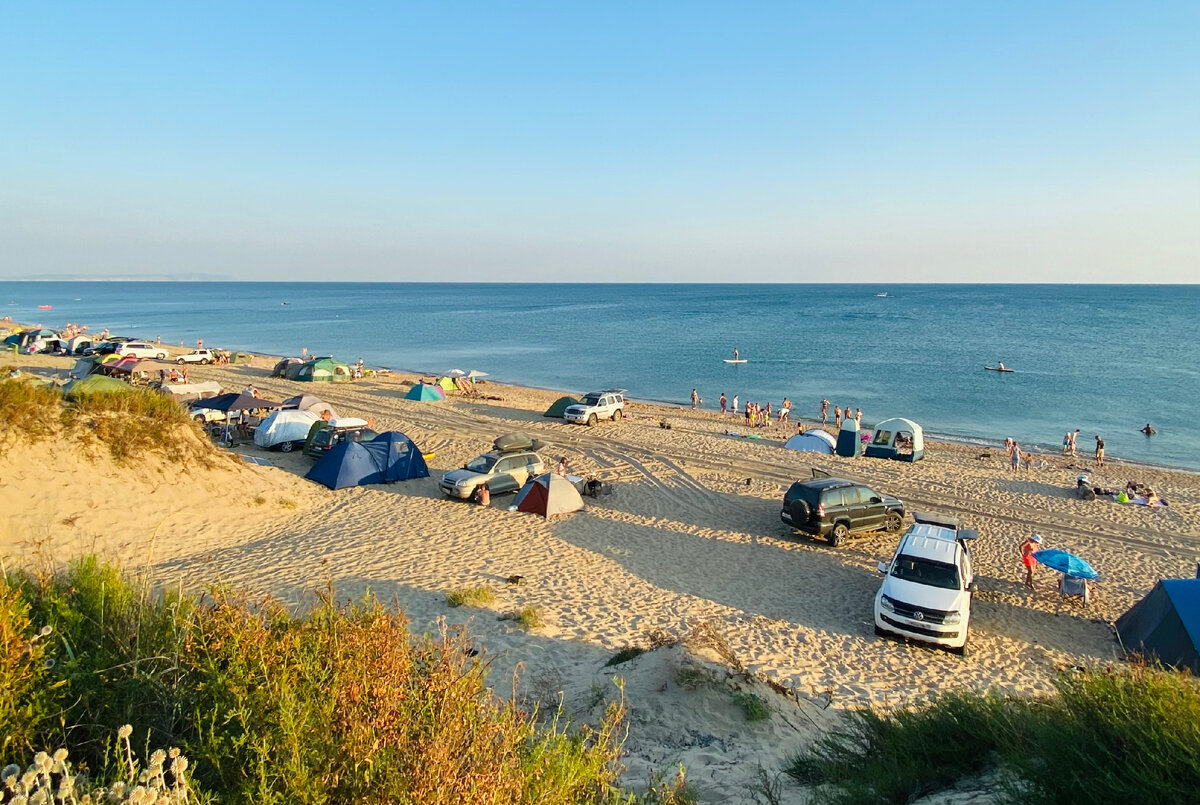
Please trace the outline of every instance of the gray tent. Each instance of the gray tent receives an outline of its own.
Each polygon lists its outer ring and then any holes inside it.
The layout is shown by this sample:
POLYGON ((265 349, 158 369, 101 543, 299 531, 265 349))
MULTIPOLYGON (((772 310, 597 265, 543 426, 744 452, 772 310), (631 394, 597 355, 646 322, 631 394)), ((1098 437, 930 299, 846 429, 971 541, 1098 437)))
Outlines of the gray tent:
POLYGON ((287 399, 281 404, 281 408, 310 412, 319 417, 324 411, 329 411, 332 418, 337 419, 337 414, 330 405, 314 395, 308 394, 302 394, 287 399))
POLYGON ((1200 674, 1200 579, 1171 579, 1159 581, 1149 593, 1116 621, 1115 628, 1126 651, 1135 652, 1177 668, 1188 668, 1195 674, 1200 674))

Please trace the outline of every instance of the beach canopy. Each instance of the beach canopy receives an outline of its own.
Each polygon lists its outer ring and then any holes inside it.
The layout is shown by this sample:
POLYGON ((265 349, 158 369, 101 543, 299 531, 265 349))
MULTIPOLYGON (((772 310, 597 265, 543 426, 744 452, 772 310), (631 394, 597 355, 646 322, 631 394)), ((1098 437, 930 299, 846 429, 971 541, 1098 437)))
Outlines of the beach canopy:
POLYGON ((445 400, 446 396, 441 387, 431 384, 427 384, 422 382, 413 386, 405 396, 405 399, 420 401, 434 401, 445 400))
POLYGON ((228 393, 199 400, 192 404, 192 409, 209 409, 228 412, 235 411, 280 408, 279 403, 239 393, 228 393))
POLYGON ((108 393, 124 393, 133 390, 129 384, 111 377, 98 374, 92 374, 87 377, 69 382, 63 387, 64 395, 69 398, 74 398, 91 394, 108 393))
POLYGON ((788 439, 783 445, 785 449, 820 453, 830 455, 834 454, 837 442, 831 434, 816 427, 801 434, 797 434, 788 439))
POLYGON ((128 374, 132 374, 138 371, 141 361, 137 356, 129 355, 121 358, 121 359, 106 366, 107 371, 128 374))
POLYGON ((891 418, 876 424, 874 433, 867 446, 864 455, 868 457, 885 458, 906 461, 917 461, 924 457, 923 430, 916 422, 903 418, 891 418))
POLYGON ((528 480, 518 493, 514 505, 515 510, 539 514, 547 518, 553 515, 572 513, 584 509, 584 504, 576 487, 565 477, 552 473, 547 473, 528 480))
POLYGON ((467 373, 460 369, 455 368, 445 372, 446 376, 453 377, 466 377, 467 373))
POLYGON ((861 454, 862 444, 859 435, 859 426, 856 420, 852 417, 843 420, 836 442, 836 455, 844 457, 856 457, 861 454))
POLYGON ((563 418, 565 413, 566 408, 579 403, 578 399, 568 396, 564 396, 556 400, 544 413, 544 417, 563 418))
POLYGON ((353 379, 349 365, 329 357, 322 357, 310 360, 297 366, 292 365, 285 368, 284 373, 286 378, 302 382, 347 382, 353 379))
POLYGON ((291 409, 273 411, 259 426, 254 433, 254 444, 261 448, 268 449, 287 442, 305 441, 313 423, 320 420, 318 415, 310 411, 291 409))
POLYGON ((472 370, 467 373, 467 379, 474 380, 474 379, 488 376, 488 373, 483 372, 478 370, 472 370))
POLYGON ((1073 554, 1056 549, 1045 549, 1034 552, 1032 556, 1040 563, 1067 576, 1092 580, 1099 578, 1099 573, 1092 568, 1088 562, 1073 554))
POLYGON ((207 381, 206 382, 192 383, 161 384, 160 389, 181 401, 211 397, 221 394, 223 390, 218 381, 207 381))
POLYGON ((349 487, 398 481, 429 476, 428 468, 421 453, 411 439, 399 432, 391 431, 380 435, 370 442, 343 441, 336 445, 312 467, 305 477, 335 490, 349 487))
POLYGON ((1200 579, 1172 579, 1159 581, 1149 593, 1120 617, 1115 624, 1116 631, 1125 650, 1158 660, 1172 667, 1189 669, 1193 674, 1200 675, 1200 579))
POLYGON ((325 411, 329 411, 331 418, 337 419, 337 414, 330 405, 314 395, 302 394, 285 399, 281 404, 281 408, 309 412, 319 416, 325 411))

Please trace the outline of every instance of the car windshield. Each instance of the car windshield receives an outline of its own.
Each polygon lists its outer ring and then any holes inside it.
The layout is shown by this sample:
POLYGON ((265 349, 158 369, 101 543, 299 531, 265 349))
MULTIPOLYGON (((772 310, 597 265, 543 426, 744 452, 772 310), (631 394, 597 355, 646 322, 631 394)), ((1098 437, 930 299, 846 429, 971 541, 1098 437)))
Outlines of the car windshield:
POLYGON ((475 472, 482 473, 490 472, 496 463, 498 459, 493 456, 484 455, 477 458, 465 465, 465 469, 475 472))
POLYGON ((897 578, 929 586, 955 590, 961 589, 958 568, 954 565, 904 555, 900 555, 893 564, 891 575, 897 578))
POLYGON ((588 394, 583 397, 581 403, 585 405, 598 405, 601 399, 601 395, 595 394, 588 394))

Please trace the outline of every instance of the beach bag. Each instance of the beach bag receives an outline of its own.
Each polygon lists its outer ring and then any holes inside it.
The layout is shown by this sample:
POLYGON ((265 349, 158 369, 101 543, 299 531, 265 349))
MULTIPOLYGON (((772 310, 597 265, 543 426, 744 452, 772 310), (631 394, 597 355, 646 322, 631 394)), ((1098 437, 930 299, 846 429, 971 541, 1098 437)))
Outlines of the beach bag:
POLYGON ((1128 494, 1122 490, 1117 497, 1117 502, 1121 504, 1127 504, 1130 500, 1128 494))

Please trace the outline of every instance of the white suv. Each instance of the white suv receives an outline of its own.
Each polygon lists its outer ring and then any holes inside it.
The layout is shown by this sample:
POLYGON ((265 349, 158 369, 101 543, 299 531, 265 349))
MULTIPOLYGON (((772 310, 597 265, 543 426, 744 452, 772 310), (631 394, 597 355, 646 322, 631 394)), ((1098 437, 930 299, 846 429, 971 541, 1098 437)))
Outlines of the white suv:
POLYGON ((175 361, 179 364, 191 363, 206 364, 214 363, 216 359, 215 355, 211 350, 205 349, 198 349, 188 353, 176 356, 175 361))
POLYGON ((564 419, 569 422, 594 426, 599 419, 609 419, 616 423, 622 418, 625 401, 623 395, 626 389, 610 389, 600 392, 592 392, 584 395, 580 403, 567 407, 564 412, 564 419))
POLYGON ((113 352, 120 356, 132 355, 140 359, 153 358, 161 360, 165 359, 168 353, 163 347, 156 345, 143 342, 131 341, 120 343, 113 352))
POLYGON ((964 655, 968 636, 972 596, 975 589, 968 542, 978 537, 978 531, 960 529, 955 519, 913 513, 915 522, 902 537, 890 564, 879 563, 878 568, 886 577, 875 599, 874 608, 875 631, 877 635, 892 634, 945 647, 957 654, 964 655))

